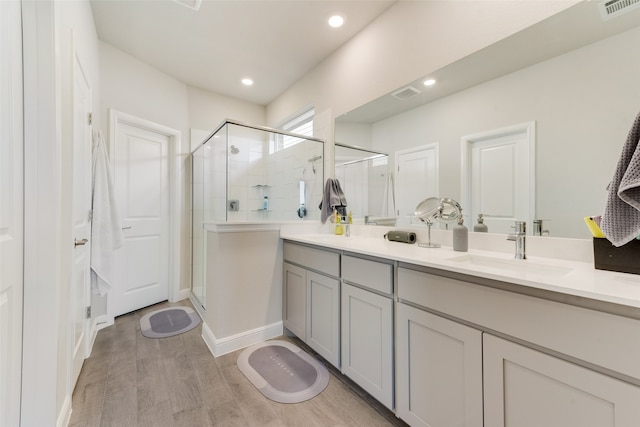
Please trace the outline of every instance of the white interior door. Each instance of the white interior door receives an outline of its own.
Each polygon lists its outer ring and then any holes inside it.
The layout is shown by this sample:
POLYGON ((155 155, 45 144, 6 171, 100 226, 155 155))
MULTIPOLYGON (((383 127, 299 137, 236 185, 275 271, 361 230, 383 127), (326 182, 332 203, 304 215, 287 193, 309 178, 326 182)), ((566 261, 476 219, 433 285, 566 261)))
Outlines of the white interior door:
POLYGON ((438 178, 439 174, 438 161, 438 144, 432 144, 409 150, 401 151, 396 152, 396 200, 397 214, 401 223, 408 224, 411 216, 415 213, 415 209, 420 202, 429 197, 439 197, 439 185, 438 178))
POLYGON ((121 120, 114 126, 112 138, 113 145, 114 179, 116 200, 122 216, 122 223, 125 240, 124 246, 116 251, 114 262, 114 279, 113 288, 109 294, 109 310, 113 317, 169 299, 169 199, 170 195, 168 153, 171 140, 167 134, 137 123, 121 120))
POLYGON ((87 314, 87 308, 90 304, 90 248, 91 226, 90 219, 91 197, 91 148, 92 144, 90 116, 91 112, 91 89, 78 58, 74 52, 73 57, 73 186, 72 213, 72 229, 74 240, 74 247, 70 289, 69 296, 69 336, 72 340, 72 351, 70 387, 72 391, 84 362, 88 354, 90 318, 87 314))
POLYGON ((18 426, 20 421, 21 370, 22 346, 23 253, 23 195, 24 191, 23 170, 22 63, 21 18, 20 2, 11 2, 1 1, 0 6, 0 426, 18 426))
POLYGON ((534 216, 533 186, 535 181, 534 152, 534 122, 469 136, 463 137, 462 141, 463 173, 462 181, 463 189, 463 207, 470 216, 469 224, 474 224, 479 213, 483 214, 485 223, 489 231, 506 234, 511 232, 515 221, 527 221, 530 226, 534 216))

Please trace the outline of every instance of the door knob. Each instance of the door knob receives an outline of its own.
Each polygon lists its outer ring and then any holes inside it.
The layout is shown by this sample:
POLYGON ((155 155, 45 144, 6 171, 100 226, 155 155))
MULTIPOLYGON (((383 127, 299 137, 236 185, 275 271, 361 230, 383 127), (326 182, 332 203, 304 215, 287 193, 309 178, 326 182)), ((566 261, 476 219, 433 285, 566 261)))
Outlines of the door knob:
POLYGON ((74 239, 74 247, 81 246, 86 245, 84 244, 88 243, 88 239, 85 238, 85 239, 80 240, 74 239))

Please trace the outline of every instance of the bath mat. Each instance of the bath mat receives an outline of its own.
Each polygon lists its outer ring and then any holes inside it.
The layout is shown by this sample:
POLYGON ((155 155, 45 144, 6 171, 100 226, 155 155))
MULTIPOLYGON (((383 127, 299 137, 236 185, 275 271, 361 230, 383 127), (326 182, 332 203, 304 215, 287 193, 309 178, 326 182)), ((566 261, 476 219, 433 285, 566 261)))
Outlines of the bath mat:
POLYGON ((140 319, 141 333, 145 336, 151 338, 162 338, 177 335, 188 331, 196 327, 200 322, 200 317, 194 310, 188 307, 171 307, 151 312, 145 315, 140 319))
POLYGON ((272 340, 251 346, 243 351, 239 356, 237 362, 238 368, 265 397, 280 403, 298 403, 313 398, 325 389, 329 381, 329 373, 326 367, 295 345, 286 341, 272 340))

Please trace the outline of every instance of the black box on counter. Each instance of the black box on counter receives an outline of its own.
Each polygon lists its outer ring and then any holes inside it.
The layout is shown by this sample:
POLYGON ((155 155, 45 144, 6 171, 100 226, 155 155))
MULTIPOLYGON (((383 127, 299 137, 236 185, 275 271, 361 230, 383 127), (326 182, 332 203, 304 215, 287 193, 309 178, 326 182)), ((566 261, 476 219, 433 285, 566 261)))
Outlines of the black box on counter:
POLYGON ((607 238, 593 238, 594 256, 594 263, 596 269, 636 274, 640 274, 640 240, 635 239, 624 245, 616 248, 607 238))

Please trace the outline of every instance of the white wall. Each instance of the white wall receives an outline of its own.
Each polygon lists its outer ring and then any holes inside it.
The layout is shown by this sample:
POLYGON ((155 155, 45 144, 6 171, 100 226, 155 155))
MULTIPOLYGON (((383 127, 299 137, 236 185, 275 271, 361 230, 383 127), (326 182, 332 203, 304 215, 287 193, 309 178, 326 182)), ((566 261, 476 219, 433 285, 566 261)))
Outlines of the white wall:
POLYGON ((612 176, 626 136, 639 109, 640 87, 637 80, 640 73, 640 56, 628 54, 640 44, 640 27, 596 43, 376 123, 372 127, 372 148, 391 153, 399 150, 431 143, 439 143, 441 196, 459 199, 461 191, 460 156, 462 136, 478 133, 530 121, 536 121, 536 171, 536 217, 550 220, 546 225, 553 236, 588 238, 590 234, 584 224, 583 216, 602 214, 606 197, 606 188, 612 176))
POLYGON ((366 148, 371 148, 372 138, 372 130, 371 125, 368 124, 343 122, 338 125, 334 130, 335 136, 335 142, 353 146, 356 146, 366 148))
POLYGON ((188 101, 189 127, 193 129, 204 129, 212 131, 216 128, 226 119, 231 119, 251 125, 264 125, 266 117, 266 112, 265 107, 221 95, 216 94, 193 87, 187 87, 188 101))
POLYGON ((183 173, 182 191, 183 199, 177 202, 183 207, 181 230, 181 271, 180 289, 190 289, 190 207, 191 203, 189 182, 191 173, 189 164, 190 140, 190 128, 214 130, 226 117, 256 125, 264 124, 265 112, 264 107, 215 94, 191 87, 157 70, 107 43, 100 42, 101 88, 103 94, 101 102, 101 112, 103 123, 108 123, 108 109, 110 108, 140 117, 181 131, 181 142, 180 155, 182 159, 183 173))
POLYGON ((111 108, 181 131, 183 141, 188 133, 189 126, 187 85, 163 73, 107 43, 100 42, 100 61, 101 69, 102 107, 101 112, 104 123, 108 123, 108 109, 111 108))

